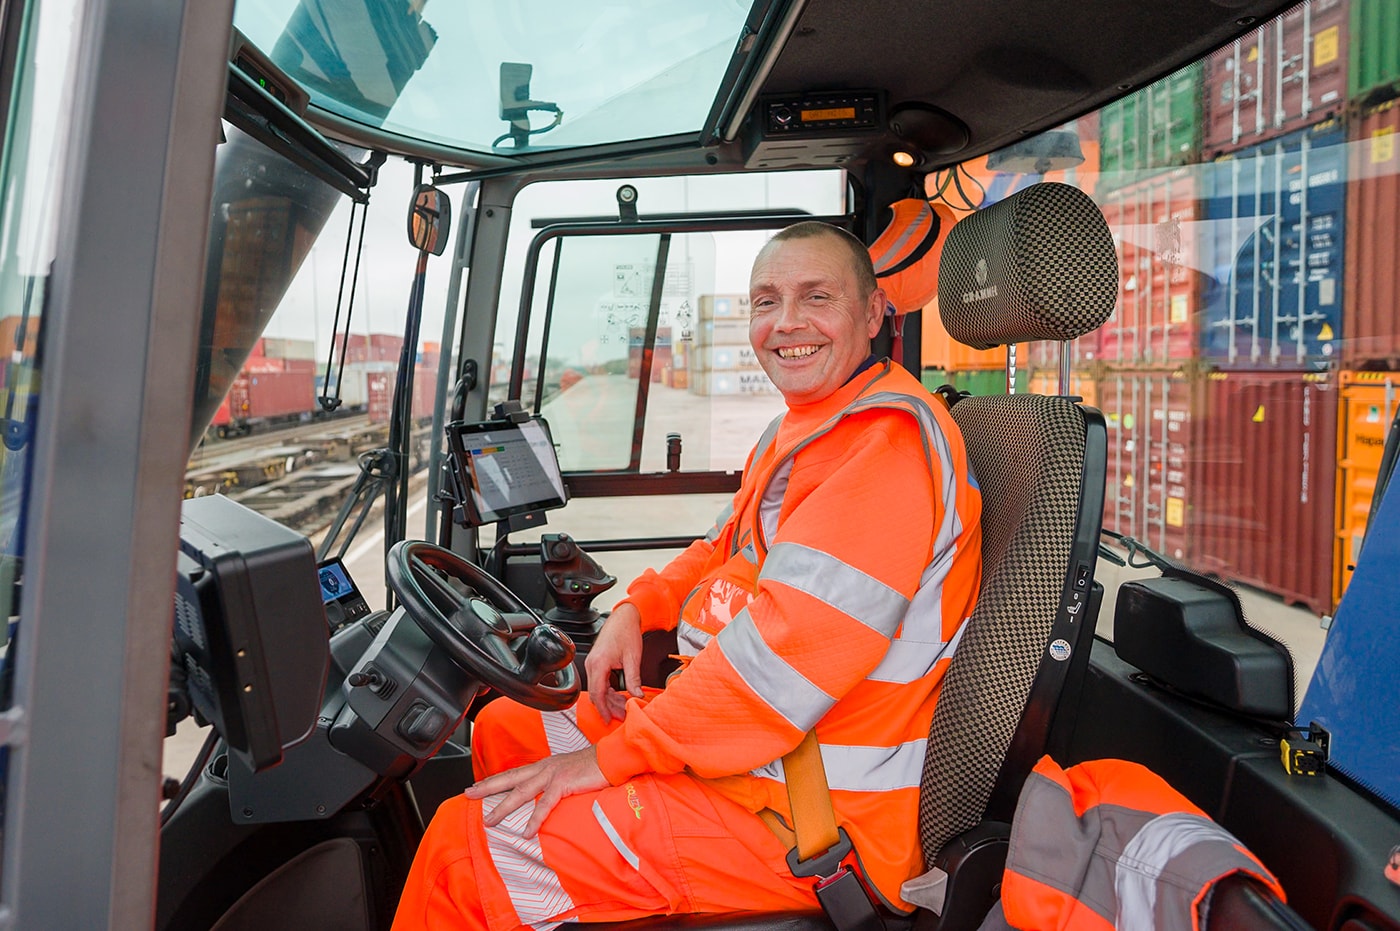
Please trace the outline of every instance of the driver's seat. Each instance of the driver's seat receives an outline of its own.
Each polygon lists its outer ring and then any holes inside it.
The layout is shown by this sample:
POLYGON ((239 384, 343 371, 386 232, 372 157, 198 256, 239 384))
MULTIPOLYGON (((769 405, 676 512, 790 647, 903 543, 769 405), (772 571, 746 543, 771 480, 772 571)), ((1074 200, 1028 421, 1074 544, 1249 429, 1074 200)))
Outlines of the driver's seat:
MULTIPOLYGON (((963 398, 953 405, 983 497, 983 581, 978 601, 953 660, 933 719, 921 786, 920 833, 926 862, 946 873, 942 918, 923 908, 910 917, 887 915, 885 928, 976 928, 992 905, 1005 857, 1007 829, 1022 782, 1047 745, 1059 699, 1068 679, 1086 665, 1097 605, 1093 576, 1103 504, 1107 436, 1101 414, 1062 397, 1013 395, 963 398)), ((1040 184, 963 220, 950 234, 942 254, 939 291, 945 324, 955 338, 978 348, 1042 339, 1071 340, 1101 325, 1111 314, 1117 294, 1117 260, 1104 218, 1088 195, 1066 185, 1040 184)), ((670 915, 613 924, 566 925, 582 929, 730 929, 734 931, 831 931, 833 925, 824 914, 670 915)))

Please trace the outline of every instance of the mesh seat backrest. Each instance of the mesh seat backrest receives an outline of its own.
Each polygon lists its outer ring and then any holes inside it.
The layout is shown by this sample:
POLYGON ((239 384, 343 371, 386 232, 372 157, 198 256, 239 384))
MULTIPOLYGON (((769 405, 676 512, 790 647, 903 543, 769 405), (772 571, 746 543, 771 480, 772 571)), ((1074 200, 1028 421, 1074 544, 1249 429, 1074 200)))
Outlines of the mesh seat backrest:
POLYGON ((927 863, 950 839, 980 822, 1020 718, 1058 610, 1078 518, 1085 450, 1085 414, 1066 398, 1031 395, 968 397, 952 407, 952 415, 961 430, 983 500, 983 579, 979 598, 951 664, 931 726, 920 792, 920 835, 927 863))

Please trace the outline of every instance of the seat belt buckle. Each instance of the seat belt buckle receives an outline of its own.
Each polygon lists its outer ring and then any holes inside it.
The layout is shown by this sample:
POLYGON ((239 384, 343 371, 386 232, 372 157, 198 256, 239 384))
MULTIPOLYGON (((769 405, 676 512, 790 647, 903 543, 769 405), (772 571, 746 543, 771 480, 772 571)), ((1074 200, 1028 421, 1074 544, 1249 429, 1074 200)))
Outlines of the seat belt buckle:
POLYGON ((817 878, 814 892, 825 913, 838 931, 885 931, 884 922, 867 887, 855 869, 843 861, 852 854, 854 848, 844 827, 838 827, 838 842, 824 852, 805 860, 799 858, 797 848, 790 849, 785 860, 793 876, 817 878))

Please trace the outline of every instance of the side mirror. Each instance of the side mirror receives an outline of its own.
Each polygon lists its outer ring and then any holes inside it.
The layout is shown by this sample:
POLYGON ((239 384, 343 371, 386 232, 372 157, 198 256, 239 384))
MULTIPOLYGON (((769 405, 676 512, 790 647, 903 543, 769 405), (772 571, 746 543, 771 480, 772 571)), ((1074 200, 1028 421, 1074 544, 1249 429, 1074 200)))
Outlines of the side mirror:
POLYGON ((419 251, 440 256, 444 252, 449 232, 451 215, 450 200, 446 194, 430 184, 422 184, 415 189, 408 217, 408 237, 412 246, 419 251))

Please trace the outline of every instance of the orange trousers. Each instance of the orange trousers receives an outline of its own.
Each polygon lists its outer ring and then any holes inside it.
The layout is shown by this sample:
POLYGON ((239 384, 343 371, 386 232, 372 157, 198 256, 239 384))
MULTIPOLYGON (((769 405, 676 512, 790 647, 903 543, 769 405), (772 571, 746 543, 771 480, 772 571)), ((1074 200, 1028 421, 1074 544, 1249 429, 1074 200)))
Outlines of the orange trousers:
MULTIPOLYGON (((393 931, 453 929, 548 929, 565 920, 610 921, 673 913, 818 909, 810 881, 792 877, 785 864, 786 849, 758 817, 688 774, 638 776, 623 785, 565 798, 552 810, 534 839, 522 836, 533 806, 527 805, 491 829, 482 820, 500 796, 475 801, 460 795, 442 804, 432 821, 416 856, 395 917, 393 931)), ((476 778, 589 745, 609 731, 586 696, 566 712, 542 713, 503 699, 491 702, 478 717, 473 728, 473 764, 476 778)))

